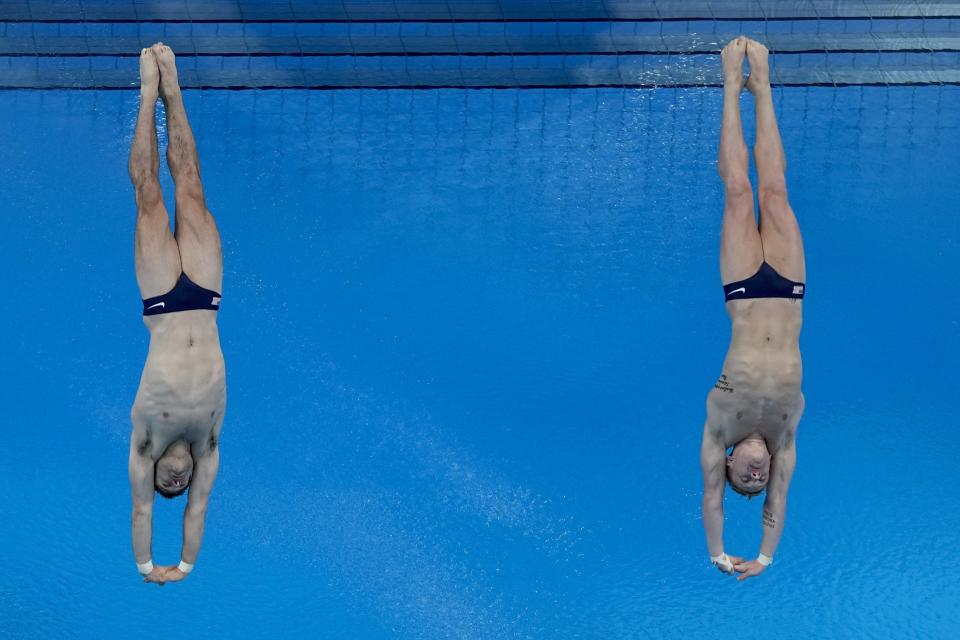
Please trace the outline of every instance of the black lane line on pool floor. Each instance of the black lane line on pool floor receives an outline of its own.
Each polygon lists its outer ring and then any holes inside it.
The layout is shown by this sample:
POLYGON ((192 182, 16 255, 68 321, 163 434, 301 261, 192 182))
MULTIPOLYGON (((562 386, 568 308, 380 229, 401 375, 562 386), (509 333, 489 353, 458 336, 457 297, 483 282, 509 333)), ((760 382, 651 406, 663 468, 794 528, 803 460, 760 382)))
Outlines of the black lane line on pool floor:
MULTIPOLYGON (((419 56, 649 55, 714 55, 737 33, 666 36, 611 36, 607 35, 571 36, 514 35, 488 36, 325 36, 321 37, 275 36, 264 38, 245 36, 167 36, 162 40, 174 49, 178 56, 261 57, 304 57, 349 56, 372 57, 419 56)), ((834 53, 909 53, 960 52, 960 34, 940 34, 849 33, 845 34, 767 34, 763 40, 773 54, 834 53)), ((156 35, 143 36, 77 36, 37 37, 17 36, 0 38, 0 57, 138 57, 141 48, 152 45, 156 35)))
MULTIPOLYGON (((682 88, 722 86, 718 72, 706 74, 696 69, 665 69, 628 72, 622 69, 583 69, 525 69, 499 70, 495 73, 472 72, 415 70, 402 73, 398 70, 357 73, 332 72, 324 70, 261 72, 252 73, 184 70, 179 74, 183 89, 302 89, 325 90, 348 89, 421 89, 616 88, 682 88)), ((903 67, 898 69, 820 68, 772 69, 771 84, 778 87, 821 86, 899 86, 960 85, 960 70, 903 67)), ((136 71, 113 69, 84 73, 74 70, 45 70, 33 73, 13 73, 0 71, 0 89, 137 89, 136 71)))

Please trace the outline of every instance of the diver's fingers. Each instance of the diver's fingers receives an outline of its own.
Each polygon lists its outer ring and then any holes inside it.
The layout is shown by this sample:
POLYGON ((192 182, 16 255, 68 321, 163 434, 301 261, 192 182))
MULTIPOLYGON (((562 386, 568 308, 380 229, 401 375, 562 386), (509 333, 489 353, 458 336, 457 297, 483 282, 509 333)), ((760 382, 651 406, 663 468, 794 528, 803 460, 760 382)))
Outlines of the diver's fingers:
POLYGON ((750 570, 745 572, 741 575, 737 577, 737 580, 742 582, 749 578, 760 574, 758 572, 750 570))

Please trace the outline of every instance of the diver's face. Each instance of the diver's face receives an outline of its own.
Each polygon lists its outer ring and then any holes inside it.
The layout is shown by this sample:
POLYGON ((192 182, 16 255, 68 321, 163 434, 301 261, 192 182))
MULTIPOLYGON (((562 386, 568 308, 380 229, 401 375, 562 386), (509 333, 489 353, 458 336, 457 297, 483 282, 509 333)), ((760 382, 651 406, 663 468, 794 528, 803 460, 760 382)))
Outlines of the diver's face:
POLYGON ((171 445, 156 463, 155 468, 155 485, 157 489, 168 494, 179 494, 189 485, 192 475, 193 467, 193 460, 188 447, 171 445))
POLYGON ((748 493, 757 493, 765 488, 769 479, 770 461, 771 457, 765 443, 762 439, 752 439, 742 441, 736 445, 727 461, 729 480, 739 489, 748 493))

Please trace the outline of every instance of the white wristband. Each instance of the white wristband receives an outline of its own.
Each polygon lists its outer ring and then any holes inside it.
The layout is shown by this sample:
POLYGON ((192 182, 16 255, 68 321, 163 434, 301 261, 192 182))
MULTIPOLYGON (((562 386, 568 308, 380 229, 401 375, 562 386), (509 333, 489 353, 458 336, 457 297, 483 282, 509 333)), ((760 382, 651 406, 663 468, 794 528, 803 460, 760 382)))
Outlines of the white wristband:
POLYGON ((182 560, 181 560, 178 566, 178 568, 181 572, 185 574, 189 574, 192 570, 195 564, 188 563, 182 560))
POLYGON ((149 574, 153 571, 154 566, 151 559, 143 563, 137 563, 137 569, 140 574, 145 576, 149 574))
POLYGON ((773 558, 765 555, 761 552, 758 556, 756 560, 761 564, 766 567, 770 566, 773 562, 773 558))
POLYGON ((711 563, 726 572, 731 574, 733 571, 733 565, 726 553, 722 553, 716 556, 711 556, 711 563))

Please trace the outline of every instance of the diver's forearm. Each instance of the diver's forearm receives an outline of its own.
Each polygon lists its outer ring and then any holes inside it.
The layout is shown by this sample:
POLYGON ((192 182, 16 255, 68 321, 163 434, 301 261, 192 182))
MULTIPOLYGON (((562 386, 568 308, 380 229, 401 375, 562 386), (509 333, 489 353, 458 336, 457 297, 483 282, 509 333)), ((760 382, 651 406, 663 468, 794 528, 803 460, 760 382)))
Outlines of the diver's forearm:
POLYGON ((188 505, 184 515, 183 528, 183 542, 181 556, 181 560, 190 564, 194 564, 199 553, 204 531, 206 512, 206 505, 202 506, 188 505))
POLYGON ((141 564, 151 560, 152 554, 151 550, 152 536, 152 514, 151 510, 145 510, 134 507, 132 517, 132 540, 135 559, 138 564, 141 564))
POLYGON ((724 552, 723 539, 723 524, 724 520, 722 499, 719 501, 705 497, 703 501, 702 512, 702 517, 705 530, 708 549, 711 557, 718 556, 724 552))
POLYGON ((764 505, 762 513, 763 534, 760 548, 760 552, 769 557, 773 557, 779 544, 783 530, 785 521, 786 503, 785 499, 774 501, 768 499, 764 505))

